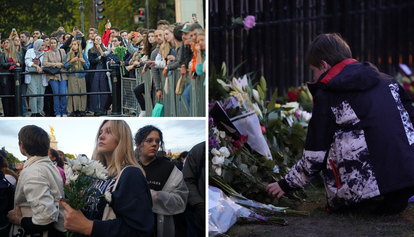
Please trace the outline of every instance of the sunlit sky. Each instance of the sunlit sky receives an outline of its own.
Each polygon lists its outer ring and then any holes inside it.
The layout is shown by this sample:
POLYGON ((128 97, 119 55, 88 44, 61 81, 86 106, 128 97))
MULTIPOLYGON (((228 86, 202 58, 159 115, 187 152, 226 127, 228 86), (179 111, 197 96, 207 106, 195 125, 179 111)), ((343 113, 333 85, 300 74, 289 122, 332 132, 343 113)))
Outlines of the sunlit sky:
MULTIPOLYGON (((23 126, 33 124, 42 128, 50 135, 51 130, 49 126, 54 126, 54 134, 58 143, 56 147, 66 153, 75 154, 86 154, 90 159, 94 148, 96 135, 99 127, 104 119, 98 118, 91 118, 77 119, 71 118, 47 119, 41 118, 37 119, 17 118, 0 120, 0 148, 4 146, 7 152, 11 153, 20 160, 26 160, 26 157, 21 154, 18 145, 18 133, 23 126)), ((206 123, 205 119, 194 119, 196 118, 178 120, 169 118, 125 118, 124 120, 128 123, 134 136, 140 127, 147 125, 153 125, 159 128, 163 133, 166 152, 170 149, 172 153, 188 151, 195 145, 206 140, 206 123)))

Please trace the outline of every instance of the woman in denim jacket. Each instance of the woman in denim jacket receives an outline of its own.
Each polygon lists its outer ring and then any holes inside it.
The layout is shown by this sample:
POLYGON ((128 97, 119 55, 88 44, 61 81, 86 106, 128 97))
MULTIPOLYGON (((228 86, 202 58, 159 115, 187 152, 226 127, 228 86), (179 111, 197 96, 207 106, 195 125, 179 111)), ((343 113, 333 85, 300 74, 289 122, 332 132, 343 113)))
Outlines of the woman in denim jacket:
MULTIPOLYGON (((86 73, 82 72, 79 73, 79 71, 83 71, 89 69, 89 62, 86 56, 83 52, 79 41, 73 40, 70 52, 66 55, 65 59, 65 63, 64 67, 68 70, 74 73, 67 73, 68 79, 68 93, 86 93, 86 82, 85 77, 86 73)), ((70 115, 75 117, 86 116, 85 109, 86 111, 86 107, 87 95, 82 95, 80 96, 68 96, 68 111, 70 115)))

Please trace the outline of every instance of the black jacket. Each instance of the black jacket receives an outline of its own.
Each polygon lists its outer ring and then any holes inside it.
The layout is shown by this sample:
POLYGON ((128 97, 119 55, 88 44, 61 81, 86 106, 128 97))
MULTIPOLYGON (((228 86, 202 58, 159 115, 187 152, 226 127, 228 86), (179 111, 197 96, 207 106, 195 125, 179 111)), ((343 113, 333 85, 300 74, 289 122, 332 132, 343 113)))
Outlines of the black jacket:
MULTIPOLYGON (((9 71, 10 66, 14 65, 13 64, 13 62, 9 62, 9 58, 6 58, 6 54, 4 53, 3 52, 0 56, 0 66, 1 64, 0 72, 4 73, 11 72, 13 71, 9 71)), ((0 87, 1 86, 5 86, 4 83, 13 83, 9 80, 7 80, 7 78, 12 79, 15 77, 12 75, 5 75, 1 77, 0 87)), ((20 52, 17 52, 20 59, 20 61, 19 63, 21 68, 23 65, 24 61, 23 57, 20 52)))
POLYGON ((189 191, 187 203, 193 206, 199 203, 205 203, 205 146, 205 142, 201 142, 193 147, 189 152, 182 171, 183 172, 183 176, 189 191))
POLYGON ((333 210, 400 189, 414 186, 414 130, 412 122, 414 118, 414 110, 411 99, 401 86, 390 76, 379 72, 377 68, 369 63, 360 63, 353 59, 346 59, 322 75, 316 83, 308 85, 314 99, 314 107, 309 125, 307 138, 303 156, 279 184, 285 192, 303 188, 316 175, 322 170, 327 194, 328 206, 333 210))

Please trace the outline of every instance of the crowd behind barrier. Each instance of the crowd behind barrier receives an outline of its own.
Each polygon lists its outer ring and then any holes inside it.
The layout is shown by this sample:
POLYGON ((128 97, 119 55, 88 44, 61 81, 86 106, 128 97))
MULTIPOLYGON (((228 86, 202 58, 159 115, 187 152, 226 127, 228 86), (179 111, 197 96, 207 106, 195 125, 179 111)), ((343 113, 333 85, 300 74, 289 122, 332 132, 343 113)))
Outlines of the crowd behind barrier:
MULTIPOLYGON (((133 90, 136 86, 144 82, 145 84, 145 101, 147 109, 146 116, 151 117, 155 103, 160 103, 164 105, 164 117, 201 117, 205 116, 205 105, 206 101, 205 86, 205 75, 197 76, 195 80, 190 77, 185 77, 185 87, 189 86, 191 79, 194 82, 191 87, 190 100, 190 108, 187 107, 182 98, 182 96, 175 93, 177 83, 181 75, 179 70, 174 70, 168 78, 162 78, 163 92, 163 98, 159 99, 150 91, 155 91, 151 73, 149 72, 143 74, 139 68, 135 69, 136 78, 132 78, 122 77, 119 64, 114 64, 111 69, 91 70, 86 70, 83 72, 111 72, 112 92, 97 92, 77 93, 55 94, 34 94, 20 95, 20 75, 34 73, 36 72, 21 72, 21 68, 18 67, 13 70, 13 73, 0 73, 0 76, 5 75, 14 75, 15 81, 15 95, 0 95, 0 98, 15 97, 16 118, 23 116, 22 106, 22 99, 26 97, 36 97, 80 95, 95 95, 112 94, 113 100, 112 115, 122 115, 124 110, 131 110, 138 114, 141 110, 134 95, 133 90), (165 85, 168 79, 167 87, 165 85)), ((60 73, 69 73, 63 71, 60 73)))
POLYGON ((205 75, 197 76, 195 80, 189 77, 184 77, 186 82, 184 87, 187 87, 190 83, 193 80, 190 96, 190 105, 188 109, 181 95, 175 93, 178 81, 181 76, 180 70, 175 70, 171 72, 171 75, 166 78, 163 77, 161 82, 163 86, 162 87, 163 98, 159 99, 157 98, 155 93, 151 93, 151 91, 155 91, 155 87, 151 73, 149 72, 142 74, 142 69, 137 68, 135 71, 136 78, 132 78, 122 77, 122 108, 124 109, 136 111, 138 115, 141 109, 135 98, 133 90, 136 86, 145 83, 145 95, 146 111, 146 117, 151 117, 155 103, 159 103, 163 104, 164 112, 164 117, 201 117, 205 116, 205 106, 206 102, 205 85, 205 75))

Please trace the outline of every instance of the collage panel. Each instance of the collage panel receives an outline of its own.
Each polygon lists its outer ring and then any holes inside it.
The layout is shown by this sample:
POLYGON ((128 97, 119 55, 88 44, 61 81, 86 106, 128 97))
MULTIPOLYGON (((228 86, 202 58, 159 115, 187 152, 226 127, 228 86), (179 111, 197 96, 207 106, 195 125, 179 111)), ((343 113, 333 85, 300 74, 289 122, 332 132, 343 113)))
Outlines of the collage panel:
POLYGON ((208 15, 209 104, 208 158, 209 176, 208 185, 208 236, 258 236, 412 236, 414 208, 414 159, 413 146, 414 96, 413 55, 414 35, 412 31, 414 19, 414 1, 384 0, 314 0, 280 1, 266 0, 248 1, 228 0, 224 1, 208 0, 208 15))
POLYGON ((24 234, 45 234, 49 236, 63 236, 67 234, 79 233, 88 236, 200 236, 204 236, 205 212, 205 167, 206 125, 205 120, 182 120, 114 119, 110 120, 96 119, 43 119, 33 120, 22 119, 18 120, 1 120, 0 132, 1 148, 0 153, 2 177, 1 185, 2 193, 2 208, 9 210, 4 217, 9 223, 0 230, 1 236, 14 236, 24 234))

